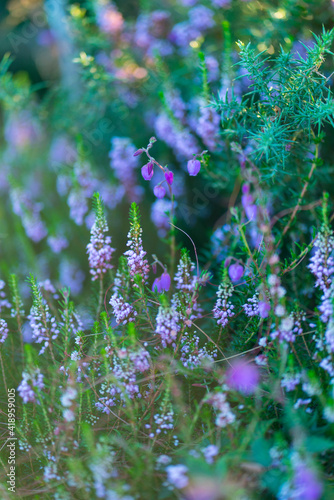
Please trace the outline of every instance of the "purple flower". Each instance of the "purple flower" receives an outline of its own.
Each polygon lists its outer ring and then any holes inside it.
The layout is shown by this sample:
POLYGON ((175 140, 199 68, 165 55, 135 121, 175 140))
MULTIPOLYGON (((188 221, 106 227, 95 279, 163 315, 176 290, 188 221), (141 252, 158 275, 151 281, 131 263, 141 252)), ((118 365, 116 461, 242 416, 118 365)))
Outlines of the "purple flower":
POLYGON ((200 5, 193 8, 189 11, 189 17, 191 26, 201 31, 204 31, 213 27, 214 25, 213 14, 214 14, 212 10, 202 5, 200 5))
POLYGON ((236 282, 240 280, 243 275, 244 271, 244 267, 239 264, 232 264, 229 268, 228 270, 229 276, 232 282, 236 282))
POLYGON ((165 237, 167 233, 170 228, 169 223, 169 212, 170 214, 172 204, 170 200, 166 199, 157 199, 151 206, 151 219, 157 228, 159 236, 165 237))
POLYGON ((240 360, 236 362, 229 368, 226 373, 226 382, 228 386, 238 391, 247 395, 255 392, 255 390, 259 383, 259 371, 256 365, 252 363, 248 363, 244 360, 240 360))
POLYGON ((153 164, 150 162, 149 162, 141 168, 141 172, 144 179, 148 181, 152 179, 153 175, 153 164))
POLYGON ((223 283, 219 285, 217 293, 217 300, 213 310, 213 315, 216 320, 217 318, 217 323, 223 327, 227 326, 229 319, 227 318, 233 317, 235 313, 233 312, 234 306, 228 299, 230 298, 233 292, 233 285, 230 283, 223 283))
POLYGON ((269 314, 269 312, 271 308, 270 304, 264 301, 260 301, 258 307, 259 311, 259 315, 263 318, 267 318, 269 314))
POLYGON ((183 488, 187 485, 189 481, 187 476, 186 475, 188 471, 187 467, 183 465, 170 465, 166 467, 166 469, 168 482, 175 487, 179 489, 183 488))
POLYGON ((208 149, 212 150, 216 149, 217 144, 219 137, 220 115, 212 108, 205 106, 200 108, 200 116, 197 124, 196 131, 208 149))
POLYGON ((157 198, 161 199, 165 197, 166 192, 165 188, 160 184, 159 184, 154 187, 154 194, 157 198))
POLYGON ((143 149, 138 149, 133 155, 134 157, 139 156, 143 153, 143 149))
MULTIPOLYGON (((180 130, 165 113, 160 113, 155 120, 155 127, 157 135, 160 138, 172 148, 177 158, 181 161, 186 158, 199 151, 199 147, 195 138, 186 127, 182 127, 180 130)), ((173 109, 173 113, 176 118, 176 113, 173 109)))
POLYGON ((5 320, 1 319, 0 320, 0 343, 4 343, 6 339, 8 337, 9 329, 8 331, 8 326, 5 320))
POLYGON ((160 278, 156 278, 154 281, 152 286, 152 290, 153 292, 156 291, 159 293, 161 292, 161 289, 160 278))
POLYGON ((98 219, 98 217, 93 225, 91 231, 90 243, 87 245, 87 249, 90 272, 93 281, 97 279, 113 267, 111 264, 112 253, 116 250, 111 247, 111 237, 104 234, 109 230, 105 219, 98 219))
POLYGON ((249 220, 255 220, 257 215, 257 206, 255 205, 249 205, 245 207, 245 212, 248 219, 249 220))
POLYGON ((222 7, 220 8, 228 7, 230 4, 231 0, 211 0, 213 5, 217 7, 222 7))
POLYGON ((33 373, 29 373, 25 372, 22 373, 22 380, 20 384, 17 389, 18 392, 24 403, 32 402, 36 402, 35 392, 34 389, 41 390, 44 388, 43 375, 38 368, 33 373))
POLYGON ((161 275, 161 277, 160 278, 156 278, 152 286, 152 291, 157 291, 159 294, 163 291, 168 291, 170 287, 171 283, 171 279, 169 274, 165 272, 161 275))
POLYGON ((124 298, 116 292, 112 296, 109 302, 113 309, 113 313, 115 317, 117 324, 122 324, 124 325, 130 322, 134 322, 138 312, 134 310, 134 309, 129 303, 125 302, 124 298))
POLYGON ((187 164, 187 168, 190 176, 197 176, 198 172, 199 173, 201 166, 201 164, 199 160, 193 159, 194 160, 189 160, 187 164))
POLYGON ((165 308, 160 305, 156 319, 156 326, 155 333, 159 335, 161 339, 162 347, 166 348, 168 344, 174 344, 177 337, 177 334, 180 330, 180 326, 179 322, 180 318, 177 310, 173 307, 169 308, 165 308))
POLYGON ((133 156, 136 152, 135 146, 131 142, 130 138, 118 137, 114 137, 111 142, 112 146, 109 156, 110 160, 110 164, 115 176, 120 182, 123 187, 128 198, 135 201, 140 201, 142 194, 142 192, 139 186, 137 186, 137 177, 136 170, 138 166, 138 158, 133 156))
POLYGON ((168 184, 172 186, 173 180, 174 175, 173 172, 169 171, 169 170, 165 172, 165 178, 168 184))
POLYGON ((166 291, 170 291, 169 290, 171 284, 171 280, 170 275, 166 272, 164 272, 161 277, 161 288, 166 291))
POLYGON ((64 236, 61 235, 57 236, 49 236, 47 240, 47 242, 49 246, 54 253, 60 253, 63 249, 68 247, 69 244, 67 239, 64 236))
POLYGON ((322 485, 316 476, 314 472, 303 464, 300 464, 297 468, 295 475, 294 481, 297 495, 295 498, 299 500, 317 500, 321 497, 323 489, 322 485))

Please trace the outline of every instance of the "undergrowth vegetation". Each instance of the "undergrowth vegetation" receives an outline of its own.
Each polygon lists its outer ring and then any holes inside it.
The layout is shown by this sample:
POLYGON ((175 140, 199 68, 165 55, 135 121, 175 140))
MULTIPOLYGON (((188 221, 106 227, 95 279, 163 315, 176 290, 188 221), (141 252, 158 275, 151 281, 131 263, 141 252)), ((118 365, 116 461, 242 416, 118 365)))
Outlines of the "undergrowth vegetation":
POLYGON ((168 0, 162 2, 116 3, 89 1, 64 6, 62 2, 46 2, 31 12, 27 24, 36 28, 36 44, 52 59, 57 54, 58 73, 49 73, 43 83, 31 82, 25 73, 10 71, 17 55, 31 40, 24 30, 6 35, 12 51, 3 57, 0 68, 0 97, 3 121, 0 180, 1 202, 0 358, 1 404, 0 498, 133 500, 138 499, 230 500, 244 499, 313 500, 334 498, 334 331, 333 134, 332 52, 334 33, 330 26, 334 11, 330 2, 281 2, 168 0))

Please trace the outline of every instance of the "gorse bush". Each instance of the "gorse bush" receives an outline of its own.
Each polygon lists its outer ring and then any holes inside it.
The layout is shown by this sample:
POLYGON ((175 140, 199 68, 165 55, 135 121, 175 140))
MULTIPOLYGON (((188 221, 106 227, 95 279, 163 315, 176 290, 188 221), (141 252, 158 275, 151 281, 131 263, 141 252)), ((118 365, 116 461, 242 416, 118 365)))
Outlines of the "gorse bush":
POLYGON ((151 2, 115 4, 99 1, 65 6, 60 2, 46 2, 43 11, 31 12, 30 26, 36 25, 36 44, 51 57, 58 50, 59 74, 50 72, 42 85, 19 73, 11 73, 11 66, 28 41, 24 28, 7 34, 13 55, 5 54, 0 67, 0 96, 4 116, 0 171, 2 242, 0 294, 0 349, 2 442, 0 456, 0 498, 93 499, 174 499, 197 500, 244 499, 313 500, 333 498, 334 402, 334 251, 331 142, 333 137, 332 50, 334 31, 329 29, 333 8, 328 2, 257 2, 218 0, 184 0, 162 4, 151 2))

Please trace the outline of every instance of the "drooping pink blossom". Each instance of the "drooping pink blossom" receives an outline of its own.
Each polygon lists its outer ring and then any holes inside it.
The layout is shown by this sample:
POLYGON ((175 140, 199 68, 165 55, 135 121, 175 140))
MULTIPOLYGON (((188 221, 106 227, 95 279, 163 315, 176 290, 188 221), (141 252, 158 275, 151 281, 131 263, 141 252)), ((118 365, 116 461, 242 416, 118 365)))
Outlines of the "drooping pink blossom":
POLYGON ((201 164, 199 160, 194 159, 188 161, 187 166, 188 172, 190 176, 197 176, 200 170, 201 166, 201 164))
POLYGON ((232 282, 236 282, 240 280, 243 275, 244 271, 244 269, 242 265, 236 263, 231 265, 228 270, 229 276, 232 282))

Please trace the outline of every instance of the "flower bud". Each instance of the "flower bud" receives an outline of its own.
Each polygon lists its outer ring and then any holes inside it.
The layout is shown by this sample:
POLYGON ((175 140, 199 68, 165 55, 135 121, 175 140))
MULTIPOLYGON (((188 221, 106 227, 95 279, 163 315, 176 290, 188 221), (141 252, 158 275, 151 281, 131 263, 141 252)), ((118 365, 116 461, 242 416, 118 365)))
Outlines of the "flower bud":
POLYGON ((144 179, 148 181, 152 179, 153 175, 153 164, 150 162, 142 167, 141 170, 142 175, 144 179))
POLYGON ((160 184, 159 184, 155 186, 153 191, 155 196, 160 199, 164 198, 166 191, 164 187, 160 184))
POLYGON ((171 279, 169 274, 165 272, 164 272, 161 277, 161 289, 166 291, 170 291, 169 290, 171 283, 171 279))
POLYGON ((192 159, 194 160, 189 160, 187 164, 187 168, 190 176, 197 176, 198 172, 199 173, 201 166, 201 164, 199 160, 192 159))
POLYGON ((168 170, 165 173, 165 178, 168 184, 171 185, 172 185, 173 181, 174 173, 168 170))
POLYGON ((143 149, 139 149, 132 155, 135 157, 141 155, 143 153, 143 149))
POLYGON ((260 301, 259 304, 259 314, 261 318, 267 318, 269 314, 269 312, 271 308, 270 304, 264 301, 260 301))

